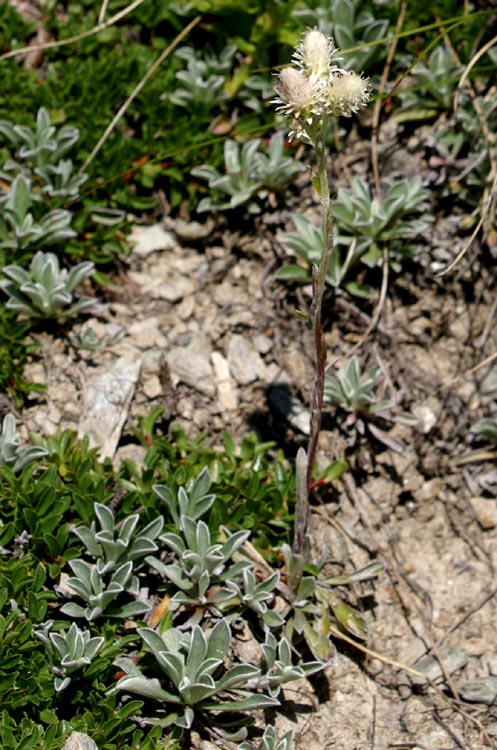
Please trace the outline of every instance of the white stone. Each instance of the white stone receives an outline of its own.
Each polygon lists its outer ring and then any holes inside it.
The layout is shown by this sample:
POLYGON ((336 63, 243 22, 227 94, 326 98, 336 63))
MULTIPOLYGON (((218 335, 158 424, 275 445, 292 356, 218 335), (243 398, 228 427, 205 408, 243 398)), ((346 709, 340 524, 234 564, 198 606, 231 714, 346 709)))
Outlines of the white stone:
POLYGON ((231 338, 228 345, 227 357, 230 371, 238 384, 242 385, 246 385, 251 383, 258 379, 262 380, 266 380, 266 366, 260 355, 251 343, 242 335, 235 334, 231 338))
POLYGON ((144 257, 156 251, 170 250, 176 246, 176 241, 173 234, 167 231, 159 224, 144 226, 134 226, 128 240, 133 246, 132 252, 139 256, 144 257))
POLYGON ((198 341, 194 340, 187 346, 182 347, 180 346, 175 347, 168 352, 167 359, 173 381, 182 381, 196 390, 208 396, 215 396, 215 387, 213 381, 213 372, 210 360, 210 353, 202 349, 198 341))
POLYGON ((127 417, 129 408, 141 370, 142 356, 136 349, 130 347, 123 351, 122 356, 111 365, 100 368, 93 374, 91 381, 85 384, 84 394, 83 413, 79 426, 78 433, 81 438, 87 435, 91 445, 99 448, 102 457, 113 457, 119 441, 122 429, 127 417))
POLYGON ((230 373, 228 361, 221 353, 216 351, 211 354, 211 359, 214 371, 214 376, 217 386, 219 404, 222 411, 226 411, 236 409, 238 405, 237 390, 230 373))

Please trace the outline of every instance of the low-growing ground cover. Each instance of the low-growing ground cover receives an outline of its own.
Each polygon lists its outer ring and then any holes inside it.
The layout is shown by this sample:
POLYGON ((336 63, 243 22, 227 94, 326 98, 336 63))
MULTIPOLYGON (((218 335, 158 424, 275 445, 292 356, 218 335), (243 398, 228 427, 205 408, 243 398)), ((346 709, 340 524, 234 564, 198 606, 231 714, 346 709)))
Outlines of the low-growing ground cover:
POLYGON ((0 494, 2 747, 79 747, 120 748, 192 747, 289 748, 399 746, 478 748, 495 742, 494 585, 495 532, 494 216, 495 170, 492 9, 401 5, 336 1, 320 6, 276 2, 272 7, 193 3, 188 13, 171 3, 152 10, 145 1, 104 28, 125 5, 33 7, 27 20, 14 5, 2 7, 4 53, 33 39, 59 41, 104 21, 99 33, 45 50, 26 67, 22 56, 2 60, 4 98, 19 99, 1 118, 0 252, 2 257, 0 494), (310 179, 311 150, 287 140, 287 122, 273 119, 271 70, 289 60, 304 28, 318 26, 342 48, 345 67, 370 75, 374 102, 355 119, 336 119, 327 139, 335 221, 335 248, 326 275, 323 322, 329 365, 324 391, 326 404, 311 491, 310 544, 298 568, 295 555, 295 459, 308 440, 315 352, 309 318, 311 269, 324 248, 316 193, 310 179), (192 28, 130 104, 94 158, 87 157, 127 96, 191 20, 192 28), (444 271, 467 248, 451 273, 444 271))

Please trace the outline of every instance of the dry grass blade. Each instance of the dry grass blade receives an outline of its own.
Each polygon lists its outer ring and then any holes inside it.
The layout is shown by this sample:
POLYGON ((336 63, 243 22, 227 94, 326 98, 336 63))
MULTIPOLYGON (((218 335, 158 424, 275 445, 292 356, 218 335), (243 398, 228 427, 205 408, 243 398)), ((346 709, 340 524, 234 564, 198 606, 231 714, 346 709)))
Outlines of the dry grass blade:
POLYGON ((12 50, 0 56, 0 61, 19 56, 26 55, 34 51, 51 49, 71 44, 98 33, 103 30, 113 25, 137 8, 145 0, 135 0, 131 4, 117 13, 105 22, 100 23, 96 26, 80 34, 64 39, 36 45, 29 45, 23 48, 12 50))
POLYGON ((377 652, 371 650, 349 637, 344 633, 330 624, 330 632, 335 636, 372 658, 377 659, 383 663, 394 668, 399 669, 413 676, 423 679, 451 708, 459 713, 467 722, 475 725, 479 730, 487 745, 493 750, 497 750, 497 746, 493 740, 489 735, 481 722, 476 716, 472 716, 446 695, 442 689, 423 673, 406 665, 389 658, 377 652))
POLYGON ((190 22, 161 54, 149 69, 145 75, 137 85, 124 103, 118 111, 89 155, 79 170, 78 174, 84 173, 88 166, 93 160, 115 127, 117 123, 126 111, 134 99, 145 86, 148 81, 162 63, 178 45, 200 21, 202 16, 199 15, 190 22))
MULTIPOLYGON (((466 254, 483 226, 485 234, 490 228, 489 223, 485 226, 486 221, 493 217, 495 209, 495 201, 497 190, 497 161, 493 147, 495 143, 495 134, 490 131, 487 121, 479 103, 476 92, 472 84, 468 80, 469 73, 479 59, 492 47, 497 43, 497 36, 495 36, 474 55, 466 67, 460 79, 454 100, 454 111, 458 110, 460 93, 463 87, 467 88, 481 128, 486 140, 488 157, 490 163, 489 182, 491 182, 490 187, 485 187, 482 197, 480 208, 481 215, 476 227, 462 249, 444 270, 436 275, 442 277, 455 268, 466 254)), ((455 62, 460 65, 461 63, 457 54, 443 28, 442 33, 448 48, 452 55, 455 62)))

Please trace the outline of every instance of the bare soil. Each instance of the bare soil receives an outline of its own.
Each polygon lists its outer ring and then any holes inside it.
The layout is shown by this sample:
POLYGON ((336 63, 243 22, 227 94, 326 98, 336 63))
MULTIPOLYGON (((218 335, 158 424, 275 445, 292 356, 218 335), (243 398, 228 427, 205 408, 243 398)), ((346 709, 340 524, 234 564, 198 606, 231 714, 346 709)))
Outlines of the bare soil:
MULTIPOLYGON (((497 388, 495 306, 496 284, 491 247, 474 245, 454 274, 439 279, 435 272, 455 254, 464 241, 461 215, 439 215, 429 234, 419 239, 419 256, 390 278, 388 293, 379 324, 357 351, 363 370, 378 363, 382 371, 383 396, 396 405, 371 427, 334 408, 326 416, 320 447, 320 465, 345 456, 351 469, 339 482, 316 491, 310 528, 316 552, 329 548, 329 571, 349 572, 379 557, 386 569, 376 580, 346 589, 350 602, 361 610, 370 633, 364 650, 337 639, 338 659, 319 680, 289 686, 285 693, 288 702, 277 722, 297 729, 297 747, 303 750, 440 750, 485 748, 497 733, 497 714, 492 698, 477 692, 475 702, 465 699, 467 682, 497 674, 496 578, 497 554, 497 470, 495 460, 459 462, 479 445, 470 429, 480 417, 495 417, 497 388), (404 669, 429 653, 444 664, 437 691, 404 669)), ((175 424, 193 436, 206 431, 210 444, 219 444, 222 429, 240 437, 256 429, 261 438, 276 440, 291 461, 299 445, 306 445, 306 412, 313 381, 313 347, 308 325, 293 313, 309 304, 309 289, 284 285, 273 278, 285 256, 277 234, 292 227, 291 212, 314 210, 311 190, 304 179, 286 209, 276 203, 254 218, 241 214, 210 218, 203 224, 157 215, 151 225, 135 228, 136 245, 93 318, 72 325, 72 335, 91 326, 102 346, 93 353, 72 348, 66 335, 36 334, 43 347, 25 375, 48 387, 23 410, 24 428, 46 435, 65 427, 88 434, 116 461, 131 454, 139 463, 142 449, 132 440, 128 427, 157 404, 164 408, 162 428, 175 424), (109 412, 112 425, 102 425, 102 410, 109 412), (296 413, 288 415, 288 397, 296 413)), ((327 296, 325 319, 329 356, 335 368, 345 363, 371 322, 375 305, 332 291, 327 296)), ((334 167, 338 182, 364 171, 363 146, 351 143, 334 167)), ((384 170, 429 173, 421 152, 400 151, 382 161, 384 170)))

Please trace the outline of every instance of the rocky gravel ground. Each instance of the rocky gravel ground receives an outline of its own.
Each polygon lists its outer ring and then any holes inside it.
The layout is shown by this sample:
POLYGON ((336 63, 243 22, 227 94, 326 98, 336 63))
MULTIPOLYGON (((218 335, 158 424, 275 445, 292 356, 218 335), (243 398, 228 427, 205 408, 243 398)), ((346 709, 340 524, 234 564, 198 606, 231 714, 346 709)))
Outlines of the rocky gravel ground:
MULTIPOLYGON (((463 246, 462 216, 438 216, 428 236, 419 238, 419 254, 400 274, 392 274, 380 321, 357 351, 363 367, 380 366, 382 394, 394 405, 371 425, 334 409, 327 412, 318 455, 321 466, 345 456, 351 470, 331 487, 317 490, 310 524, 315 551, 328 547, 331 571, 348 572, 378 557, 386 567, 377 580, 348 588, 348 596, 366 619, 370 638, 361 648, 337 639, 338 658, 319 680, 290 685, 285 694, 288 702, 279 723, 298 727, 298 747, 305 750, 476 749, 497 743, 497 632, 495 571, 497 564, 496 460, 475 461, 467 457, 478 445, 470 428, 479 418, 495 416, 497 386, 495 306, 496 281, 491 264, 495 248, 474 246, 453 275, 441 278, 435 274, 463 246), (399 664, 423 671, 431 665, 417 661, 428 655, 436 657, 431 674, 439 688, 427 687, 399 664)), ((238 438, 254 430, 264 439, 276 440, 291 461, 299 445, 306 445, 308 406, 313 376, 312 343, 305 323, 293 313, 309 303, 309 289, 282 285, 274 276, 286 254, 277 236, 291 227, 291 210, 315 211, 307 178, 302 178, 301 192, 294 195, 289 209, 278 205, 252 218, 221 216, 199 222, 162 215, 135 226, 131 238, 133 248, 90 318, 83 319, 58 335, 34 333, 42 348, 25 373, 27 378, 46 385, 47 391, 34 396, 21 415, 24 429, 48 435, 63 427, 78 430, 115 461, 130 456, 140 463, 142 450, 128 429, 155 406, 163 407, 162 431, 178 425, 191 437, 206 432, 209 443, 218 446, 223 429, 238 438), (69 341, 91 328, 99 346, 93 352, 74 347, 69 341)), ((375 307, 341 293, 329 294, 325 315, 329 359, 338 368, 361 341, 373 317, 375 307)), ((429 177, 429 168, 408 144, 404 152, 383 158, 384 169, 398 170, 407 164, 429 177)), ((361 144, 352 144, 336 168, 338 182, 363 170, 361 144)))

